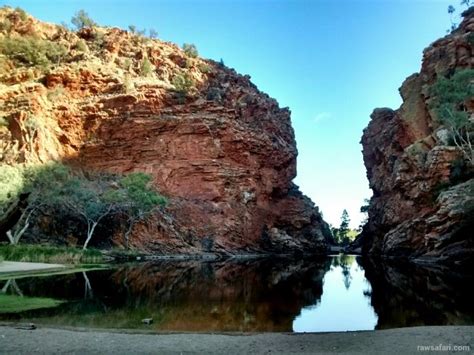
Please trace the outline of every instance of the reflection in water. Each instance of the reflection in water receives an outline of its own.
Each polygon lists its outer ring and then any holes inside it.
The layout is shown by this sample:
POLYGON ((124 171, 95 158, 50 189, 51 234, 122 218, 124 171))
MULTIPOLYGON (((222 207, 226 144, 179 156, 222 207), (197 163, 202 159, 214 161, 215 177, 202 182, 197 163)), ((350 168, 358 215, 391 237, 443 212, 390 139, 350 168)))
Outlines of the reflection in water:
POLYGON ((474 304, 470 288, 474 281, 474 270, 458 270, 439 268, 422 267, 407 263, 390 263, 364 259, 362 263, 365 269, 367 278, 372 285, 372 292, 368 295, 378 316, 377 329, 386 329, 390 328, 429 325, 474 325, 474 304))
POLYGON ((301 313, 295 320, 293 326, 293 330, 297 332, 336 331, 359 330, 373 330, 377 321, 377 317, 364 294, 370 291, 370 285, 365 278, 363 270, 356 261, 355 256, 345 255, 340 255, 333 258, 330 269, 324 276, 323 294, 319 305, 305 308, 302 309, 301 313))
POLYGON ((0 315, 0 320, 18 320, 57 325, 115 328, 141 328, 161 330, 196 331, 315 331, 356 330, 430 324, 474 324, 474 312, 465 285, 474 282, 472 276, 405 265, 398 266, 364 260, 351 256, 341 255, 336 257, 315 261, 296 261, 274 260, 223 262, 165 262, 120 266, 114 269, 44 277, 35 277, 0 281, 0 290, 6 294, 59 299, 66 301, 57 307, 0 315), (150 327, 141 323, 142 318, 153 318, 154 322, 150 327))

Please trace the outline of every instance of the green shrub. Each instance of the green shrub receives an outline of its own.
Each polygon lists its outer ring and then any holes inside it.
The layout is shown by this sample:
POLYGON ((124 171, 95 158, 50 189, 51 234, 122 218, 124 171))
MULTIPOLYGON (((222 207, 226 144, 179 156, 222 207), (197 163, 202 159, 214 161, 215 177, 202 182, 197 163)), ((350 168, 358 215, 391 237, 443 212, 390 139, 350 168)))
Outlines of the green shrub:
POLYGON ((62 264, 95 264, 103 262, 104 258, 101 252, 95 249, 89 249, 84 251, 80 249, 71 247, 59 247, 44 245, 8 245, 0 246, 0 256, 9 261, 34 262, 59 263, 62 264))
POLYGON ((187 73, 180 73, 173 77, 172 84, 174 85, 175 89, 178 93, 184 94, 185 96, 189 94, 190 90, 194 87, 194 82, 191 76, 187 73))
POLYGON ((211 68, 208 64, 204 63, 199 63, 198 66, 198 68, 200 72, 205 74, 211 72, 211 68))
POLYGON ((25 10, 21 9, 20 7, 16 7, 15 10, 15 11, 19 16, 22 21, 26 21, 28 17, 27 12, 26 14, 25 10))
POLYGON ((474 69, 465 69, 456 71, 450 78, 440 77, 430 89, 431 101, 430 107, 435 110, 439 122, 447 128, 451 133, 451 137, 455 145, 460 149, 464 156, 470 163, 474 165, 474 151, 471 143, 474 138, 474 123, 470 118, 471 114, 467 108, 468 100, 471 100, 474 95, 474 69))
POLYGON ((76 43, 75 48, 75 49, 81 52, 86 52, 88 51, 88 47, 86 43, 83 39, 81 39, 76 43))
POLYGON ((0 127, 8 127, 9 125, 9 121, 4 117, 0 117, 0 127))
POLYGON ((4 19, 4 20, 0 22, 0 31, 4 31, 9 32, 11 31, 12 25, 11 21, 8 19, 4 19))
POLYGON ((145 77, 151 75, 154 69, 154 67, 152 63, 150 62, 148 58, 144 58, 141 64, 140 69, 140 75, 145 77))
POLYGON ((183 47, 183 51, 190 57, 195 58, 198 56, 198 52, 197 47, 193 44, 184 43, 182 49, 183 47))
POLYGON ((128 74, 126 74, 124 78, 124 80, 122 84, 122 92, 126 94, 130 94, 131 93, 135 90, 135 86, 133 81, 130 75, 128 74))
POLYGON ((53 63, 58 64, 62 58, 66 55, 67 49, 63 46, 54 42, 39 39, 32 37, 27 37, 11 38, 7 37, 0 40, 0 52, 9 58, 26 65, 33 66, 47 66, 53 63))
POLYGON ((20 194, 24 191, 25 179, 24 181, 23 170, 20 166, 11 166, 3 163, 0 167, 0 216, 2 216, 14 202, 18 199, 20 194))
POLYGON ((86 27, 93 27, 97 25, 95 21, 91 19, 87 13, 83 10, 79 10, 71 19, 71 22, 76 29, 79 30, 86 27))

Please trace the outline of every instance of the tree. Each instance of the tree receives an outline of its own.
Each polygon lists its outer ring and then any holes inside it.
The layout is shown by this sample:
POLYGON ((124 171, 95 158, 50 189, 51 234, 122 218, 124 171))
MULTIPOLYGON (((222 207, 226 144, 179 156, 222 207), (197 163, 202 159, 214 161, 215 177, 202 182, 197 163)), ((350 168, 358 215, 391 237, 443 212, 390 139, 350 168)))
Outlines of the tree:
POLYGON ((129 237, 135 224, 150 215, 156 208, 165 206, 167 203, 167 199, 163 196, 159 194, 153 189, 150 186, 152 178, 147 174, 138 172, 129 174, 120 180, 119 184, 125 197, 121 198, 124 202, 121 207, 122 211, 127 215, 128 228, 124 235, 127 249, 129 245, 129 237))
POLYGON ((90 18, 86 11, 81 9, 71 18, 71 23, 75 26, 77 30, 79 30, 86 27, 93 27, 97 25, 95 21, 90 18))
POLYGON ((341 222, 340 226, 338 230, 338 236, 337 241, 338 239, 339 244, 348 244, 349 242, 349 235, 348 237, 349 229, 349 224, 350 220, 349 215, 346 209, 344 209, 342 214, 341 217, 341 222))
POLYGON ((9 167, 17 170, 17 179, 22 181, 20 189, 16 191, 17 199, 20 193, 26 196, 25 205, 20 208, 21 215, 12 228, 7 231, 6 234, 11 244, 16 245, 29 227, 31 217, 49 201, 53 200, 58 192, 60 187, 68 179, 69 173, 69 169, 62 165, 58 164, 49 164, 40 167, 36 166, 27 166, 22 168, 18 167, 9 167))
POLYGON ((99 180, 95 181, 91 181, 84 178, 72 177, 64 185, 57 198, 57 205, 66 207, 72 212, 81 216, 87 224, 87 234, 86 239, 83 245, 83 250, 87 249, 87 247, 94 234, 96 228, 104 217, 112 213, 116 204, 121 202, 112 192, 112 188, 108 182, 99 180))
POLYGON ((182 49, 183 47, 183 51, 190 57, 194 58, 198 56, 198 52, 197 47, 193 44, 184 43, 182 49))
POLYGON ((465 159, 472 165, 474 165, 474 152, 473 148, 474 138, 474 118, 472 113, 468 112, 467 105, 474 95, 474 69, 465 69, 457 71, 451 78, 440 77, 430 89, 430 93, 432 97, 431 103, 431 107, 436 113, 438 121, 448 129, 454 144, 462 153, 465 159))

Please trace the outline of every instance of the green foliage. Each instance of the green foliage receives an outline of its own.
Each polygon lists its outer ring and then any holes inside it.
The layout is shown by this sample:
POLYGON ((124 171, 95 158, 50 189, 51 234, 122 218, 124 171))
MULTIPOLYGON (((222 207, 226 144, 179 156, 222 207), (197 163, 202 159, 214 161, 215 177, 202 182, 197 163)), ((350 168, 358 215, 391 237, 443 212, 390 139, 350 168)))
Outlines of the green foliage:
POLYGON ((431 108, 435 110, 438 119, 440 123, 450 130, 454 144, 462 151, 466 159, 472 164, 474 164, 474 155, 472 147, 472 142, 474 131, 474 122, 470 118, 470 114, 467 109, 467 103, 474 95, 474 69, 457 70, 451 78, 440 77, 430 89, 430 94, 432 97, 431 108))
POLYGON ((149 28, 149 37, 152 39, 154 39, 158 37, 158 33, 155 29, 151 28, 150 30, 149 28))
POLYGON ((7 119, 4 117, 0 117, 0 127, 7 127, 9 126, 9 122, 8 119, 7 119))
POLYGON ((13 166, 2 164, 0 167, 0 216, 4 214, 8 209, 13 202, 17 201, 24 188, 25 183, 23 175, 22 168, 17 166, 13 166))
POLYGON ((83 39, 81 39, 76 43, 75 48, 75 49, 81 52, 86 52, 88 51, 88 47, 86 43, 83 39))
POLYGON ((90 18, 88 14, 84 10, 80 10, 71 18, 71 22, 76 29, 78 30, 87 27, 93 27, 97 25, 95 21, 90 18))
POLYGON ((17 245, 0 245, 0 256, 9 261, 32 262, 58 263, 61 264, 98 264, 104 262, 105 260, 101 252, 96 249, 92 249, 82 250, 77 248, 67 247, 58 247, 46 245, 32 245, 21 244, 17 245))
POLYGON ((22 21, 26 21, 28 17, 27 13, 22 8, 18 7, 15 8, 15 13, 17 13, 22 21))
POLYGON ((137 32, 137 29, 135 25, 129 25, 128 28, 131 33, 134 34, 137 32))
POLYGON ((64 302, 62 301, 49 298, 28 297, 13 295, 0 294, 0 313, 5 314, 10 313, 18 313, 36 309, 47 308, 55 307, 64 302))
POLYGON ((178 95, 178 97, 181 103, 184 103, 186 97, 194 86, 194 82, 191 76, 187 73, 180 73, 173 77, 172 84, 173 84, 178 95))
POLYGON ((144 58, 141 64, 140 69, 140 75, 145 77, 150 75, 153 73, 154 67, 152 63, 150 62, 148 58, 144 58))
POLYGON ((84 246, 84 250, 92 237, 97 226, 106 216, 116 213, 125 214, 133 221, 141 219, 147 215, 156 207, 165 206, 167 202, 166 198, 157 193, 151 186, 151 176, 141 173, 134 173, 121 177, 114 175, 95 174, 82 175, 74 172, 66 166, 55 163, 50 164, 21 167, 14 167, 6 165, 0 166, 0 216, 19 198, 20 194, 26 194, 28 206, 18 223, 22 222, 19 227, 14 229, 10 239, 12 244, 16 244, 28 226, 30 217, 33 212, 42 213, 48 211, 67 211, 68 215, 83 219, 87 226, 87 238, 84 246))
POLYGON ((199 65, 198 63, 198 68, 200 72, 205 74, 211 72, 211 68, 208 64, 204 63, 200 63, 199 65))
POLYGON ((32 37, 21 37, 15 38, 5 37, 0 40, 0 52, 9 58, 26 65, 33 66, 47 66, 53 63, 59 63, 61 59, 67 54, 67 49, 60 44, 53 42, 32 37))
POLYGON ((12 28, 12 24, 10 20, 8 19, 4 19, 4 20, 0 22, 0 31, 3 31, 10 32, 12 28))
POLYGON ((333 227, 333 232, 334 238, 337 244, 344 245, 345 245, 349 244, 350 240, 349 234, 350 232, 349 225, 350 219, 347 210, 344 209, 341 218, 341 222, 340 227, 336 229, 334 228, 333 227))
POLYGON ((190 57, 195 58, 198 56, 198 52, 197 47, 193 44, 184 43, 182 48, 186 55, 190 57))
POLYGON ((167 199, 158 193, 150 187, 152 177, 144 173, 139 172, 135 173, 131 173, 120 179, 119 184, 125 191, 128 202, 128 204, 135 214, 144 214, 150 211, 157 206, 165 206, 167 203, 167 199))

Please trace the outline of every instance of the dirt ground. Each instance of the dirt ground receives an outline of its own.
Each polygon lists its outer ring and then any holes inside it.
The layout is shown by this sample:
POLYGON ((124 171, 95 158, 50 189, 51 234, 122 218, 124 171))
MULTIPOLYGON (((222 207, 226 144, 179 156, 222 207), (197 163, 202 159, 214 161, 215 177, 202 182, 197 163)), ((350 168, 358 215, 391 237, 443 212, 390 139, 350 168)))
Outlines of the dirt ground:
POLYGON ((433 346, 432 351, 436 353, 444 352, 467 353, 474 352, 473 338, 474 334, 474 326, 442 326, 405 328, 375 331, 328 333, 306 333, 302 334, 280 333, 236 334, 196 334, 184 333, 162 334, 143 334, 86 330, 67 330, 40 327, 34 330, 17 329, 12 325, 0 326, 0 353, 13 354, 29 354, 33 353, 50 354, 60 354, 64 353, 81 354, 174 354, 188 353, 209 354, 282 354, 346 353, 379 354, 394 353, 403 354, 431 352, 418 347, 433 346))

